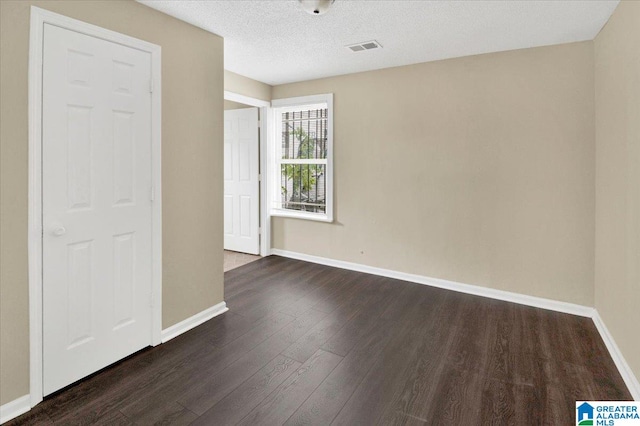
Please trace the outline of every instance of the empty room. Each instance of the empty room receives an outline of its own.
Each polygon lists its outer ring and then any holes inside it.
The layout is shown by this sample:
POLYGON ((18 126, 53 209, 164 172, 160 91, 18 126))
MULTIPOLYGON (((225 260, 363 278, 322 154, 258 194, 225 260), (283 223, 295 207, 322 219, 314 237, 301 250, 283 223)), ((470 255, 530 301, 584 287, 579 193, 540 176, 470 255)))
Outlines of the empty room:
POLYGON ((0 424, 7 425, 553 425, 640 425, 640 0, 0 0, 0 424))

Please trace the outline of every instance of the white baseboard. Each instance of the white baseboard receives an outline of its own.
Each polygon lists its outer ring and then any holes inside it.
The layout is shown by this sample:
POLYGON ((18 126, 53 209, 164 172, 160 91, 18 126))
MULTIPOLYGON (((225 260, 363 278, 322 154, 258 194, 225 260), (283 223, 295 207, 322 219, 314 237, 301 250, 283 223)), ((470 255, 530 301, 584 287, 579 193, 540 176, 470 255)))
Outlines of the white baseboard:
POLYGON ((454 291, 516 303, 585 317, 593 317, 594 308, 575 304, 495 289, 434 278, 364 265, 283 250, 277 249, 271 249, 272 254, 294 259, 345 269, 406 281, 454 291))
POLYGON ((184 333, 216 316, 228 311, 228 309, 225 302, 223 301, 199 313, 176 324, 162 331, 161 335, 162 337, 162 344, 184 333))
POLYGON ((25 395, 21 397, 0 406, 0 425, 19 416, 27 412, 31 409, 30 400, 30 395, 25 395))
POLYGON ((603 321, 598 312, 596 311, 593 317, 593 321, 610 353, 611 356, 625 383, 633 397, 636 401, 640 401, 640 384, 638 380, 635 376, 629 365, 626 361, 615 341, 603 321))
POLYGON ((454 291, 506 301, 539 308, 586 317, 592 318, 596 327, 609 351, 612 358, 630 392, 635 400, 640 400, 640 384, 623 356, 596 309, 591 307, 574 304, 478 286, 401 272, 359 264, 277 249, 271 249, 272 254, 294 259, 345 269, 387 277, 431 286, 454 291))

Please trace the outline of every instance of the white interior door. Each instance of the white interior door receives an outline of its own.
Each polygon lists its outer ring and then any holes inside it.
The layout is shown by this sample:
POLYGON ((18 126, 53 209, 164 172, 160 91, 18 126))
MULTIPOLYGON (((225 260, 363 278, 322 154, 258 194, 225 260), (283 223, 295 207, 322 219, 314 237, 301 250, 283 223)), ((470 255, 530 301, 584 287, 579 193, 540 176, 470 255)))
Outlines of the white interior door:
POLYGON ((225 111, 224 129, 224 249, 253 254, 259 254, 259 169, 258 108, 248 108, 225 111))
POLYGON ((149 53, 54 26, 45 23, 43 54, 42 164, 43 248, 43 375, 44 395, 49 394, 118 360, 151 344, 151 96, 150 92, 151 60, 149 53))

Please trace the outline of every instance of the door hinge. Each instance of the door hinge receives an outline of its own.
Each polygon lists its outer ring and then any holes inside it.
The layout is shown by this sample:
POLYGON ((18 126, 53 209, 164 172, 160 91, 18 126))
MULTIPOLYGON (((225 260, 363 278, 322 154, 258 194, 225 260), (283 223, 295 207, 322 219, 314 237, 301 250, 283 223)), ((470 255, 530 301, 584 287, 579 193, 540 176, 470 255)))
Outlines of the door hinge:
POLYGON ((261 124, 261 120, 258 120, 257 125, 258 123, 258 128, 260 128, 261 124))
POLYGON ((150 79, 149 84, 149 93, 153 93, 154 87, 153 83, 153 79, 150 79))
POLYGON ((262 181, 262 174, 258 174, 258 180, 259 182, 262 181))
POLYGON ((150 200, 153 201, 155 200, 155 188, 152 186, 150 189, 150 200))
POLYGON ((261 235, 262 233, 262 229, 260 226, 258 229, 258 235, 261 235))

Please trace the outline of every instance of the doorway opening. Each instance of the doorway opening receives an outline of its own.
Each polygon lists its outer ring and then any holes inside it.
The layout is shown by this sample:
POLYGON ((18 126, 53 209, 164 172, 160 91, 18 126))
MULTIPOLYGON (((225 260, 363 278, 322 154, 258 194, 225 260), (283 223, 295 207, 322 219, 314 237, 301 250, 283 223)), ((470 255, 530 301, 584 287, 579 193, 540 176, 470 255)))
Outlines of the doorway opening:
POLYGON ((225 272, 270 254, 270 219, 267 214, 266 204, 264 170, 267 118, 269 102, 225 91, 224 103, 224 265, 225 272))

